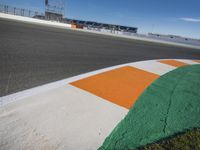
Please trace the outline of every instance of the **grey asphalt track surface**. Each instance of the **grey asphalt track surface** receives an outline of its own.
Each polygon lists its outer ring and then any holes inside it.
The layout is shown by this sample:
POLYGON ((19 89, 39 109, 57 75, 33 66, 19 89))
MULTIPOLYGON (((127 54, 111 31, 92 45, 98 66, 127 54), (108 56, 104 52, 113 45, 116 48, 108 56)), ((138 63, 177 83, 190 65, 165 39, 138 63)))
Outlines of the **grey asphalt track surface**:
POLYGON ((167 58, 177 58, 200 59, 200 50, 180 47, 134 40, 114 37, 82 32, 37 25, 30 24, 0 19, 0 96, 4 96, 13 93, 48 83, 99 69, 115 65, 132 62, 145 60, 167 58))

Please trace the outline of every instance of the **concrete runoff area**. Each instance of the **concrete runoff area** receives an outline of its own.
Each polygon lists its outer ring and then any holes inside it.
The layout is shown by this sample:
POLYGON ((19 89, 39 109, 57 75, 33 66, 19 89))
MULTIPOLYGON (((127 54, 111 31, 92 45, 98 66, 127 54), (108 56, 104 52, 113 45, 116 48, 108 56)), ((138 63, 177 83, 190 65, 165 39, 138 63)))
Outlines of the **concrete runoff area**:
POLYGON ((200 50, 168 45, 135 40, 95 34, 76 31, 32 24, 3 19, 0 19, 0 96, 4 96, 13 93, 27 89, 63 79, 84 73, 95 70, 115 65, 144 60, 167 58, 175 58, 200 59, 200 50))
POLYGON ((131 109, 126 117, 117 125, 113 131, 105 141, 103 145, 100 149, 102 150, 117 149, 135 149, 150 143, 158 141, 162 139, 187 130, 200 127, 200 94, 200 65, 194 65, 188 66, 181 67, 162 76, 158 79, 150 86, 143 93, 131 109))
POLYGON ((18 101, 17 103, 12 103, 3 107, 0 107, 0 147, 3 149, 19 149, 23 150, 32 149, 38 150, 39 149, 67 149, 74 150, 81 149, 85 150, 92 149, 97 149, 102 143, 119 121, 127 114, 128 110, 126 109, 106 101, 89 93, 82 91, 74 86, 66 85, 55 90, 50 91, 18 101))

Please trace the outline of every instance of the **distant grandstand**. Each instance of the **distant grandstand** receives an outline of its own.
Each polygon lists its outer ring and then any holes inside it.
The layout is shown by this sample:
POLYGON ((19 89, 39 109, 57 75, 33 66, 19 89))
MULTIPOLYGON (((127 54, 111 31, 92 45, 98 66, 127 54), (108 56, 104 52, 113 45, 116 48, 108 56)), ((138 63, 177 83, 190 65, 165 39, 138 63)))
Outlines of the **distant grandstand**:
POLYGON ((86 21, 71 19, 65 19, 66 22, 70 24, 72 24, 76 26, 78 27, 76 28, 85 28, 100 31, 107 31, 110 32, 108 31, 118 32, 116 31, 122 32, 137 33, 138 28, 134 27, 123 26, 119 25, 111 24, 102 23, 90 21, 86 21))
POLYGON ((93 30, 101 32, 107 32, 117 34, 124 34, 131 35, 137 33, 138 28, 134 27, 118 25, 114 24, 105 23, 101 23, 93 21, 86 21, 74 19, 65 18, 65 13, 64 15, 65 9, 64 0, 44 0, 45 6, 45 13, 43 12, 39 12, 25 9, 21 8, 18 8, 6 5, 0 4, 0 12, 4 12, 3 13, 16 15, 28 17, 35 18, 43 20, 55 21, 64 23, 71 24, 73 28, 85 29, 89 30, 93 30))
POLYGON ((118 32, 135 33, 137 33, 137 28, 135 27, 131 27, 118 25, 102 23, 90 21, 85 21, 73 19, 64 18, 64 11, 65 9, 63 0, 45 0, 45 16, 40 16, 38 15, 33 17, 35 18, 49 20, 58 21, 71 24, 75 28, 79 28, 81 29, 86 28, 90 30, 94 30, 108 32, 114 32, 112 33, 118 32))

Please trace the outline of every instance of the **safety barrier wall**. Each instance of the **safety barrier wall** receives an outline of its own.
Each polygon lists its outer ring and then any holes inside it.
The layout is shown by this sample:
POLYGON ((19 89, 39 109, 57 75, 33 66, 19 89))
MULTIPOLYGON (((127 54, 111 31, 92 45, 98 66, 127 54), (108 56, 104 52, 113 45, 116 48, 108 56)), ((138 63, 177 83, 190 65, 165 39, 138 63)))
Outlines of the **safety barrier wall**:
POLYGON ((0 12, 0 18, 15 20, 23 22, 31 23, 32 24, 38 24, 42 25, 55 27, 58 28, 71 28, 71 24, 68 24, 56 22, 43 20, 32 18, 22 16, 18 16, 9 14, 5 14, 0 12))
POLYGON ((148 37, 156 39, 160 39, 168 41, 173 41, 185 43, 190 43, 195 45, 196 44, 200 45, 200 39, 195 39, 183 37, 174 35, 169 35, 155 34, 150 33, 149 32, 148 37))
POLYGON ((18 8, 6 5, 0 4, 0 12, 4 13, 9 14, 20 16, 28 17, 43 16, 44 16, 44 13, 38 12, 39 11, 34 11, 26 9, 18 8))
MULTIPOLYGON (((17 16, 21 16, 26 17, 34 18, 42 20, 47 20, 56 22, 54 21, 56 20, 50 20, 49 18, 45 17, 45 13, 37 11, 33 11, 28 9, 19 8, 7 5, 1 4, 0 5, 0 12, 2 13, 9 14, 17 16)), ((57 20, 55 21, 58 22, 59 22, 68 24, 64 18, 57 20)))
POLYGON ((87 30, 100 32, 105 33, 109 33, 119 35, 123 35, 133 37, 144 38, 148 39, 159 40, 169 42, 173 42, 177 43, 186 44, 198 46, 200 46, 200 40, 196 39, 187 38, 181 37, 174 37, 172 38, 168 36, 156 36, 149 34, 143 34, 133 33, 120 31, 110 30, 95 28, 90 28, 84 27, 83 29, 87 30))

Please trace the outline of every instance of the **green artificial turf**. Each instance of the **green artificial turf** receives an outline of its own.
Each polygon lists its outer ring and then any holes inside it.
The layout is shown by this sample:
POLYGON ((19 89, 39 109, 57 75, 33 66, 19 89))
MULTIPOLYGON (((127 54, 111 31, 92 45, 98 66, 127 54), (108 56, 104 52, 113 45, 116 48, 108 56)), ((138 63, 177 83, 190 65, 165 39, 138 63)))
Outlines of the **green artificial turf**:
POLYGON ((181 67, 162 76, 149 86, 140 97, 124 119, 120 122, 112 132, 106 139, 103 144, 99 149, 102 150, 122 150, 135 149, 144 145, 158 141, 162 139, 184 131, 198 127, 200 127, 200 65, 193 65, 191 66, 181 67))

